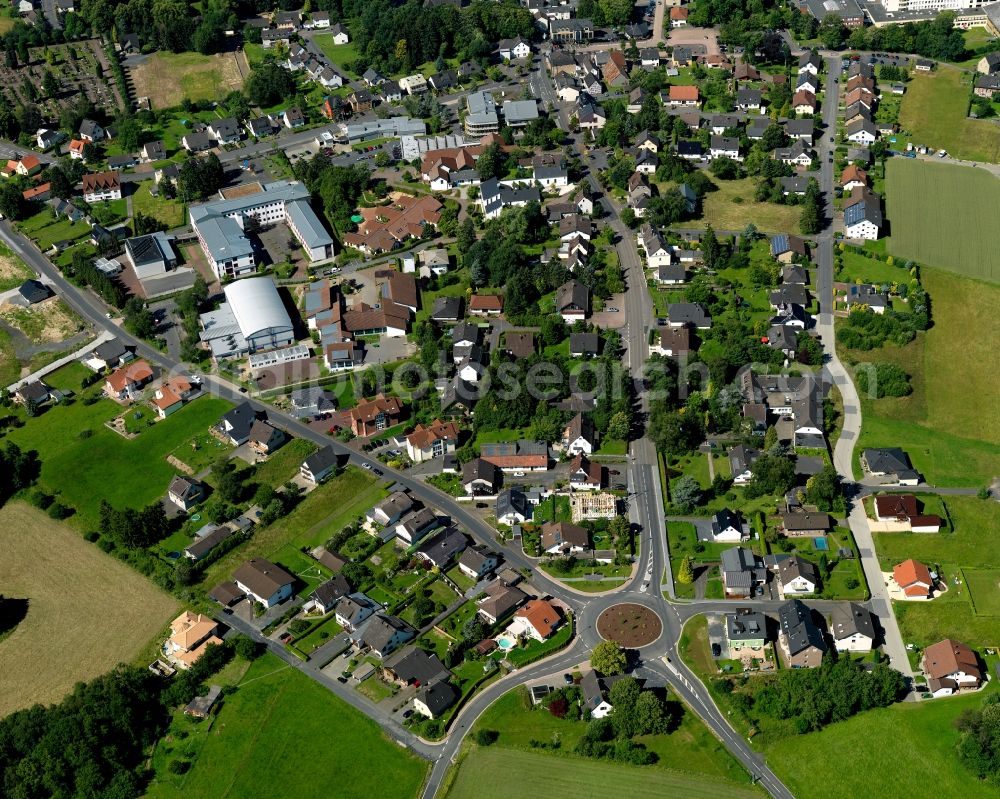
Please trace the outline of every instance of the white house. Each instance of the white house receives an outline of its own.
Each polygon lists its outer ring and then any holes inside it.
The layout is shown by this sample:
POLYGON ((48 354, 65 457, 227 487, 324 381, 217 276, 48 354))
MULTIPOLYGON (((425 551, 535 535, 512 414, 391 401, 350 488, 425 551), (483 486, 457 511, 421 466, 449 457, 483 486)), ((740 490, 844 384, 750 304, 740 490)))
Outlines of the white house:
POLYGON ((723 509, 714 516, 711 523, 711 532, 712 540, 717 543, 740 543, 749 537, 744 531, 744 527, 737 514, 727 509, 723 509))
POLYGON ((500 56, 503 60, 508 61, 515 59, 528 58, 531 54, 531 46, 519 36, 513 39, 505 39, 500 41, 498 48, 500 56))
POLYGON ((873 648, 875 637, 875 631, 872 615, 867 609, 860 605, 853 603, 843 603, 835 608, 831 614, 830 627, 830 632, 834 641, 835 647, 838 652, 869 652, 873 648))
POLYGON ((741 161, 739 139, 734 137, 715 136, 713 135, 710 141, 710 158, 727 157, 733 160, 741 161))
POLYGON ((815 593, 818 585, 818 576, 816 568, 813 564, 797 555, 792 555, 780 563, 778 571, 779 586, 785 596, 789 596, 815 593))
POLYGON ((578 413, 569 423, 564 430, 562 440, 564 451, 570 455, 590 455, 593 451, 595 438, 593 424, 589 418, 584 417, 582 413, 578 413))
POLYGON ((976 654, 967 644, 951 639, 946 639, 927 647, 924 651, 923 669, 928 678, 928 686, 934 696, 949 695, 958 691, 977 688, 982 684, 984 677, 976 654))
POLYGON ((562 620, 557 610, 548 601, 541 599, 534 599, 516 612, 508 630, 517 637, 526 636, 540 642, 549 638, 560 625, 562 620))
POLYGON ((233 577, 237 587, 255 601, 267 608, 274 606, 291 596, 295 578, 283 569, 262 558, 256 558, 248 561, 237 569, 233 577))
POLYGON ((868 198, 857 202, 844 209, 845 237, 849 239, 857 239, 874 240, 878 239, 882 223, 882 215, 877 198, 868 198))

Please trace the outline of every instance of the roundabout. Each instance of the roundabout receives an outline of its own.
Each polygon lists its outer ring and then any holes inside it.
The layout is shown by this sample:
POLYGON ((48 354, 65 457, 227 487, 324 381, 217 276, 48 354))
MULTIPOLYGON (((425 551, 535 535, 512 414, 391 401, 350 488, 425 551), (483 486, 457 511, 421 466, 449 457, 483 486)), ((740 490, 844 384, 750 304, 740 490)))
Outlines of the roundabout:
POLYGON ((634 603, 619 603, 606 608, 599 616, 597 622, 597 631, 604 640, 612 640, 626 648, 641 648, 653 643, 662 635, 663 625, 658 614, 646 606, 634 603))

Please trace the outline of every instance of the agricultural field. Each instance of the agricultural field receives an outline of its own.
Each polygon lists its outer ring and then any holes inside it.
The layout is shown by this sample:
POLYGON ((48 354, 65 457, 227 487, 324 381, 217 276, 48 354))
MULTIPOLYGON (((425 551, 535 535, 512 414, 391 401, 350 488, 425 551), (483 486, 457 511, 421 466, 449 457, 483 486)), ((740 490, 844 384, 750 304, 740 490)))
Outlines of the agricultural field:
POLYGON ((221 100, 231 91, 241 89, 248 70, 244 57, 238 53, 222 53, 208 56, 193 52, 177 53, 158 52, 144 58, 142 63, 129 68, 136 97, 148 97, 154 110, 175 107, 185 98, 192 100, 221 100))
POLYGON ((900 446, 907 450, 914 465, 931 484, 964 487, 984 486, 1000 473, 1000 417, 981 411, 1000 402, 1000 363, 994 343, 1000 336, 1000 322, 994 310, 1000 303, 1000 287, 936 269, 923 268, 920 277, 931 299, 933 327, 905 347, 887 346, 870 352, 842 351, 842 357, 855 362, 894 362, 902 366, 911 377, 912 394, 903 398, 862 399, 863 428, 855 455, 865 447, 900 446), (967 402, 970 396, 977 397, 977 402, 967 402))
POLYGON ((177 602, 138 573, 82 539, 72 528, 21 502, 11 502, 0 511, 0 584, 6 597, 29 599, 28 615, 0 645, 0 716, 37 702, 48 703, 59 701, 79 681, 86 681, 136 657, 165 626, 178 610, 177 602))
MULTIPOLYGON (((969 277, 1000 282, 1000 260, 996 240, 991 234, 995 221, 995 209, 1000 201, 1000 179, 985 170, 951 164, 896 158, 887 162, 887 214, 892 230, 890 250, 894 256, 913 260, 969 277)), ((990 126, 1000 138, 1000 128, 990 126)))
MULTIPOLYGON (((197 433, 205 430, 232 406, 223 399, 201 397, 129 441, 103 424, 120 414, 123 408, 105 398, 88 405, 82 397, 100 393, 101 385, 94 385, 71 403, 49 408, 20 428, 8 431, 6 437, 25 449, 38 450, 42 463, 40 488, 58 496, 61 502, 77 510, 70 523, 83 529, 95 529, 99 521, 100 502, 105 499, 116 507, 140 507, 162 496, 176 471, 166 460, 166 456, 197 433)), ((146 407, 144 414, 151 415, 152 411, 146 407)))
POLYGON ((741 231, 751 221, 763 232, 797 232, 801 213, 800 207, 754 202, 755 182, 752 178, 731 181, 719 180, 715 181, 718 190, 707 193, 704 197, 701 216, 685 222, 683 226, 702 228, 710 223, 716 231, 741 231))
POLYGON ((1000 128, 988 121, 969 119, 967 115, 971 79, 968 74, 955 69, 942 67, 929 74, 913 73, 902 101, 899 118, 900 125, 914 143, 946 150, 953 158, 1000 163, 1000 128))
POLYGON ((327 792, 341 799, 367 799, 373 796, 416 797, 429 765, 385 737, 375 723, 337 698, 332 692, 268 654, 253 663, 237 684, 237 690, 226 696, 219 714, 208 721, 197 722, 178 714, 174 718, 170 733, 158 744, 152 760, 156 775, 146 794, 151 799, 234 799, 247 796, 280 796, 286 799, 308 799, 317 795, 317 786, 337 786, 327 792), (182 759, 192 765, 185 775, 172 774, 169 763, 182 759))
POLYGON ((964 710, 980 706, 983 698, 982 692, 965 696, 917 703, 909 702, 899 703, 888 708, 872 710, 808 735, 792 735, 777 741, 766 749, 767 762, 795 795, 812 799, 838 799, 848 797, 927 795, 927 785, 933 785, 935 795, 971 799, 987 799, 996 795, 996 787, 977 781, 959 762, 955 752, 960 734, 953 724, 964 710), (851 767, 845 769, 843 760, 831 754, 850 752, 851 767), (858 745, 861 741, 877 742, 877 745, 858 745))

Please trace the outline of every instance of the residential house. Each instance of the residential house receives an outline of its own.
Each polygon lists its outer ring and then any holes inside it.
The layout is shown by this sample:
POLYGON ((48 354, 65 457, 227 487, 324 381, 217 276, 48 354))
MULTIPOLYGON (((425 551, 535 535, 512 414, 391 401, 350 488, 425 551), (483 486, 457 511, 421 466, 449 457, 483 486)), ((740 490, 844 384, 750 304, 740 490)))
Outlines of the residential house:
POLYGON ((822 631, 813 621, 810 609, 797 599, 783 604, 779 610, 779 643, 789 668, 814 668, 820 665, 827 648, 822 631))
POLYGON ((806 90, 798 90, 793 96, 791 106, 793 110, 796 114, 811 115, 815 114, 817 105, 815 94, 806 90))
POLYGON ((79 132, 79 138, 86 142, 98 142, 105 138, 106 132, 103 127, 93 120, 89 119, 83 119, 80 125, 79 132))
POLYGON ((712 319, 701 305, 697 303, 672 303, 667 305, 668 325, 672 327, 686 326, 701 329, 709 329, 712 325, 712 319))
POLYGON ((693 332, 689 327, 657 327, 657 341, 650 346, 650 354, 658 354, 670 357, 677 357, 690 352, 695 348, 693 332))
POLYGON ((431 509, 425 507, 413 513, 406 517, 396 525, 396 536, 408 545, 416 543, 441 526, 441 522, 431 509))
POLYGON ((600 353, 600 338, 597 333, 571 333, 570 338, 570 353, 571 357, 594 357, 600 353))
POLYGON ((841 191, 849 195, 856 188, 860 189, 868 186, 868 176, 865 170, 852 163, 845 167, 841 175, 840 182, 841 191))
POLYGON ((535 441, 522 440, 515 442, 504 442, 484 443, 480 445, 480 451, 481 459, 485 460, 505 472, 515 472, 547 471, 549 464, 548 444, 543 441, 535 441))
POLYGON ((307 456, 300 466, 300 476, 309 483, 317 485, 336 471, 339 464, 339 459, 332 446, 326 446, 307 456))
POLYGON ((564 451, 571 455, 591 455, 594 449, 596 438, 592 420, 579 412, 564 428, 561 441, 564 451))
POLYGON ((443 680, 438 680, 419 689, 413 698, 413 708, 419 713, 429 719, 434 719, 438 718, 459 699, 460 693, 451 684, 443 680))
POLYGON ((102 172, 85 174, 82 179, 82 191, 84 200, 89 203, 95 203, 107 200, 117 200, 123 198, 118 174, 112 170, 102 172))
POLYGON ((303 605, 303 611, 307 613, 314 611, 325 615, 336 609, 338 602, 350 593, 351 587, 348 581, 341 575, 337 575, 318 586, 309 596, 307 600, 303 605))
POLYGON ((395 426, 400 422, 402 414, 402 405, 399 399, 393 395, 388 397, 380 393, 371 400, 367 400, 340 414, 344 426, 348 428, 356 437, 368 437, 395 426))
POLYGON ((587 286, 576 280, 570 280, 559 287, 556 291, 554 309, 562 318, 565 323, 570 325, 577 321, 585 320, 590 315, 590 291, 587 286))
POLYGON ((846 127, 846 139, 851 142, 863 145, 869 145, 875 142, 878 137, 878 131, 874 123, 865 119, 857 119, 846 127))
POLYGON ((824 535, 829 532, 832 527, 832 521, 829 514, 816 511, 797 510, 780 514, 780 526, 785 535, 789 537, 815 537, 824 535))
POLYGON ((747 485, 752 479, 752 464, 760 455, 759 451, 740 444, 729 449, 728 455, 733 483, 737 485, 747 485))
POLYGON ((499 56, 505 61, 527 58, 531 55, 531 45, 519 36, 512 39, 500 39, 498 46, 499 56))
POLYGON ((797 74, 802 74, 807 71, 813 75, 818 75, 822 69, 823 59, 815 50, 803 52, 799 57, 797 74))
POLYGON ((291 596, 295 578, 285 570, 263 558, 254 558, 241 565, 234 574, 233 578, 238 588, 248 595, 251 599, 268 609, 291 596))
POLYGON ((440 457, 456 450, 458 436, 458 428, 453 422, 446 422, 436 419, 429 425, 418 424, 406 438, 407 454, 414 463, 418 463, 440 457))
POLYGON ((920 514, 918 510, 918 501, 915 495, 909 494, 888 494, 874 497, 874 509, 876 521, 887 524, 884 530, 895 530, 925 533, 935 533, 940 531, 942 520, 939 516, 920 514))
POLYGON ((198 480, 181 475, 177 475, 172 480, 168 488, 168 499, 185 513, 204 499, 205 493, 203 484, 198 480))
POLYGON ((852 239, 876 240, 883 225, 883 220, 879 197, 863 188, 853 191, 849 203, 845 203, 844 214, 844 220, 845 238, 852 239))
POLYGON ((739 88, 736 94, 736 108, 742 111, 759 111, 762 103, 762 95, 759 90, 747 88, 739 88))
POLYGON ((223 644, 221 638, 217 635, 219 631, 217 622, 209 617, 202 614, 184 610, 170 625, 171 634, 163 646, 163 651, 170 661, 183 670, 190 668, 204 653, 209 646, 223 644))
POLYGON ((726 157, 736 161, 741 161, 740 148, 740 142, 738 138, 734 137, 727 137, 719 135, 712 135, 710 142, 710 148, 709 157, 713 159, 721 157, 726 157))
POLYGON ((490 625, 495 624, 509 615, 528 599, 528 595, 511 583, 502 579, 497 579, 485 588, 484 592, 485 596, 477 602, 477 612, 490 625))
POLYGON ((523 359, 528 358, 535 354, 535 347, 534 334, 530 332, 516 332, 510 331, 505 333, 504 340, 504 350, 507 354, 516 359, 523 359))
POLYGON ((688 7, 677 5, 671 7, 669 14, 670 28, 676 28, 683 27, 687 25, 689 11, 688 7))
POLYGON ((750 550, 742 547, 737 547, 723 551, 720 556, 721 564, 720 569, 722 576, 725 597, 739 597, 748 598, 759 592, 759 587, 766 581, 767 575, 762 559, 750 550))
POLYGON ((613 708, 606 698, 607 689, 602 679, 593 669, 589 669, 583 674, 579 684, 582 700, 582 707, 590 712, 590 718, 595 719, 603 718, 612 713, 613 708))
POLYGON ((414 509, 414 504, 408 493, 400 491, 395 491, 367 512, 366 519, 371 523, 383 527, 395 526, 402 517, 414 509))
POLYGON ((776 148, 771 155, 776 160, 789 166, 808 168, 812 163, 812 156, 808 145, 801 140, 797 140, 789 147, 776 148))
POLYGON ((463 466, 463 485, 467 494, 471 496, 490 496, 496 494, 502 482, 501 471, 498 467, 483 458, 478 458, 467 462, 463 466))
POLYGON ((570 488, 577 490, 599 490, 605 486, 604 468, 599 464, 591 461, 583 454, 578 454, 570 464, 569 471, 570 488))
POLYGON ((146 386, 153 378, 153 370, 145 360, 139 360, 118 368, 107 377, 105 383, 105 392, 108 397, 120 401, 133 400, 137 399, 142 388, 146 386))
MULTIPOLYGON (((677 107, 697 107, 700 103, 700 98, 698 86, 678 85, 671 84, 669 89, 668 100, 668 104, 677 107)), ((675 49, 675 58, 676 56, 676 47, 675 49)))
POLYGON ((958 691, 978 689, 985 681, 985 676, 976 653, 967 645, 954 639, 946 639, 925 648, 921 666, 928 679, 928 688, 935 697, 950 695, 958 691))
POLYGON ((266 414, 262 414, 258 418, 258 414, 248 402, 244 402, 224 414, 215 429, 227 443, 233 446, 239 446, 247 442, 254 422, 259 418, 266 418, 266 414))
POLYGON ((394 616, 377 613, 367 622, 358 641, 359 647, 367 647, 373 656, 381 660, 396 651, 400 646, 416 637, 416 631, 404 621, 394 616))
POLYGON ((711 523, 711 535, 714 543, 739 543, 749 539, 749 531, 747 527, 741 520, 737 513, 725 508, 716 513, 713 517, 711 523))
POLYGON ((566 522, 550 522, 543 525, 541 529, 541 543, 542 551, 548 554, 567 554, 583 552, 591 548, 589 533, 585 528, 566 522))
POLYGON ((802 558, 798 554, 794 554, 780 562, 778 569, 778 584, 783 596, 803 594, 815 594, 819 586, 819 577, 818 572, 814 564, 802 558))
POLYGON ((498 554, 475 547, 469 547, 460 554, 458 565, 461 572, 474 581, 478 581, 495 570, 499 562, 498 554))
POLYGON ((85 363, 97 373, 109 368, 117 368, 132 360, 134 356, 130 350, 126 349, 120 339, 113 338, 96 346, 90 353, 85 363))
POLYGON ((469 314, 476 316, 497 316, 501 314, 503 310, 503 297, 495 294, 473 294, 469 300, 469 314))
POLYGON ((512 526, 516 524, 521 524, 531 519, 532 513, 532 507, 528 502, 526 495, 520 489, 510 488, 497 495, 495 511, 495 516, 497 523, 512 526))
POLYGON ((543 641, 551 637, 562 623, 562 618, 558 610, 550 603, 543 599, 534 599, 515 612, 509 631, 518 636, 525 636, 538 641, 543 641))
POLYGON ((893 579, 906 598, 912 600, 928 600, 932 598, 935 582, 927 566, 920 562, 913 559, 908 559, 896 565, 893 569, 893 579))
POLYGON ((354 632, 368 619, 373 616, 375 612, 381 609, 380 605, 363 593, 357 592, 340 597, 335 607, 335 621, 348 632, 354 632))
POLYGON ((868 652, 872 650, 876 639, 876 633, 873 614, 863 606, 855 603, 841 603, 834 608, 831 614, 830 632, 834 642, 835 649, 839 652, 868 652))
POLYGON ((267 420, 256 419, 251 426, 248 438, 248 442, 252 450, 259 455, 266 456, 271 454, 282 446, 287 440, 286 434, 281 430, 273 426, 267 420))
POLYGON ((764 648, 768 640, 767 623, 767 618, 763 613, 744 608, 735 613, 726 614, 726 637, 733 655, 738 655, 743 650, 751 650, 750 654, 757 653, 764 648))
POLYGON ((862 451, 860 459, 861 465, 865 472, 872 476, 891 478, 901 485, 918 485, 921 476, 912 468, 908 455, 901 448, 867 448, 862 451))
POLYGON ((464 534, 456 528, 450 527, 432 536, 424 539, 417 547, 414 553, 420 559, 430 564, 432 568, 444 569, 467 547, 468 543, 464 534))
POLYGON ((812 146, 814 137, 814 121, 805 119, 790 119, 784 122, 784 129, 786 134, 790 139, 803 141, 806 144, 812 146))

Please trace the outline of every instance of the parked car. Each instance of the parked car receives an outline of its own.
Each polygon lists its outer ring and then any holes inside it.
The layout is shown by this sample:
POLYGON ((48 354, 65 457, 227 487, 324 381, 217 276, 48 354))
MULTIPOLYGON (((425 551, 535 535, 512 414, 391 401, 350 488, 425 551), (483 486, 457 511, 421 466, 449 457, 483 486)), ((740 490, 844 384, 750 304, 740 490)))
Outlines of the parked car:
POLYGON ((564 682, 568 685, 573 685, 574 681, 572 674, 567 673, 563 675, 564 682))
POLYGON ((716 643, 712 643, 711 648, 713 657, 721 657, 721 648, 720 644, 716 643))

